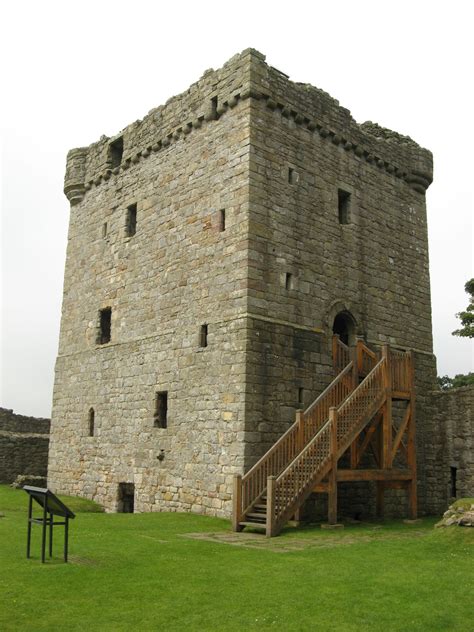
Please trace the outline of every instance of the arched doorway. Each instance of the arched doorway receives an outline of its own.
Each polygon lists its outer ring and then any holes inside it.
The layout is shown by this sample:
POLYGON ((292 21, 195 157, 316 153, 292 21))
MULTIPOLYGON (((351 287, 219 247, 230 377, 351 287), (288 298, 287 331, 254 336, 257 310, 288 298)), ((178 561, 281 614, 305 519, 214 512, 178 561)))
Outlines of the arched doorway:
POLYGON ((342 311, 335 315, 333 326, 333 333, 339 336, 340 339, 344 344, 349 345, 353 344, 355 340, 355 323, 354 319, 350 313, 346 311, 342 311))

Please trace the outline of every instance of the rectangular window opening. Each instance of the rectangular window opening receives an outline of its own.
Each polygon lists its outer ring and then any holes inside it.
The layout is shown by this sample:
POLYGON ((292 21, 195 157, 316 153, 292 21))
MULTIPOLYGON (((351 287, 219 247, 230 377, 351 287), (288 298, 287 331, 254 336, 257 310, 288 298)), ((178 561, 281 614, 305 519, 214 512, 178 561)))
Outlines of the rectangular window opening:
POLYGON ((107 222, 104 222, 102 228, 102 238, 106 238, 108 233, 107 234, 108 229, 108 225, 107 222))
POLYGON ((226 228, 226 214, 225 209, 221 209, 219 212, 219 232, 224 232, 226 228))
POLYGON ((304 389, 301 387, 299 387, 298 390, 298 403, 299 405, 303 405, 304 401, 304 389))
POLYGON ((126 236, 131 237, 136 234, 137 222, 137 204, 135 203, 128 206, 127 210, 126 225, 126 236))
POLYGON ((211 111, 214 119, 217 119, 218 117, 217 111, 218 105, 218 97, 216 96, 211 98, 211 111))
POLYGON ((293 185, 298 183, 299 179, 299 175, 297 171, 289 166, 288 171, 288 183, 293 185))
POLYGON ((207 347, 208 345, 208 326, 207 324, 203 324, 200 328, 200 347, 207 347))
POLYGON ((450 483, 451 497, 457 497, 457 467, 450 467, 450 483))
POLYGON ((350 204, 351 194, 348 192, 338 188, 338 216, 340 224, 350 224, 350 204))
POLYGON ((105 344, 111 341, 111 313, 112 311, 110 307, 99 310, 99 329, 98 344, 105 344))
POLYGON ((118 167, 121 163, 123 155, 124 145, 122 136, 114 141, 109 144, 108 153, 108 162, 112 168, 118 167))
POLYGON ((163 391, 161 392, 157 392, 155 396, 155 405, 154 422, 154 426, 160 428, 167 428, 168 397, 168 391, 163 391))
POLYGON ((290 290, 293 289, 293 276, 291 273, 287 272, 286 274, 285 272, 285 288, 286 290, 290 290))

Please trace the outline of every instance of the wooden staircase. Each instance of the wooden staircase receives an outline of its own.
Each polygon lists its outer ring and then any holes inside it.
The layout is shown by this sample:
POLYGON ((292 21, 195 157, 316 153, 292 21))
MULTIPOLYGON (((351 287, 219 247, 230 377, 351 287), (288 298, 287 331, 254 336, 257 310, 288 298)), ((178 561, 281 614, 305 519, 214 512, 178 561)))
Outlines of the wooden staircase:
POLYGON ((333 340, 333 361, 336 377, 307 410, 296 412, 296 421, 244 476, 236 475, 234 479, 233 514, 233 529, 238 531, 248 527, 264 530, 267 536, 277 535, 282 528, 293 516, 297 517, 300 509, 310 494, 316 491, 329 493, 328 523, 337 523, 337 482, 342 481, 377 480, 377 509, 382 513, 384 489, 391 487, 404 487, 408 489, 411 516, 416 517, 416 466, 414 446, 414 401, 412 353, 393 350, 383 345, 380 357, 359 340, 355 347, 348 347, 335 336, 333 340), (362 456, 369 446, 373 449, 378 468, 370 470, 358 469, 362 456), (395 427, 392 417, 392 400, 404 400, 407 404, 403 420, 395 427), (393 463, 398 451, 404 452, 406 469, 393 469, 393 463), (338 460, 350 450, 350 469, 338 470, 338 460))

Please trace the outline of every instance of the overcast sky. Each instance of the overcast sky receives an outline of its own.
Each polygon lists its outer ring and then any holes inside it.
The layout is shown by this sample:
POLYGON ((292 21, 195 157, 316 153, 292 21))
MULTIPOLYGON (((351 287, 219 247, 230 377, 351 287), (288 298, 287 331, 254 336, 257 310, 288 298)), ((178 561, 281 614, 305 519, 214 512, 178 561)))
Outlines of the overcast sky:
POLYGON ((66 153, 70 148, 91 144, 103 134, 111 136, 196 81, 208 67, 218 68, 235 53, 252 46, 266 55, 268 63, 288 74, 292 80, 310 83, 325 90, 347 107, 358 122, 370 120, 409 136, 434 152, 435 181, 427 192, 435 353, 440 375, 473 371, 472 342, 450 336, 458 324, 454 314, 468 305, 463 283, 474 275, 472 248, 473 172, 473 48, 471 2, 404 1, 390 2, 350 1, 298 2, 257 0, 181 2, 109 1, 13 1, 0 3, 0 51, 2 63, 0 182, 2 250, 1 301, 1 384, 0 405, 25 414, 50 416, 54 365, 57 349, 69 207, 62 192, 66 153))

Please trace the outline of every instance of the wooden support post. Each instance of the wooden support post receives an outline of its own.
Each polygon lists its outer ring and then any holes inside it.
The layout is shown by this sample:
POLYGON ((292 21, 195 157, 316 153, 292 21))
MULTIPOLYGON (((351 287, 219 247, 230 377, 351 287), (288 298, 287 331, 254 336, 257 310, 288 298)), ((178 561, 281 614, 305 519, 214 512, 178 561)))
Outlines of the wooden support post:
POLYGON ((412 475, 412 479, 408 486, 409 517, 412 519, 417 519, 417 475, 415 425, 416 395, 415 390, 414 357, 414 353, 410 350, 409 357, 410 383, 410 419, 408 423, 407 459, 407 463, 412 475))
POLYGON ((274 519, 275 511, 275 486, 276 476, 269 476, 267 479, 267 503, 266 526, 266 537, 271 537, 276 534, 276 527, 274 519))
POLYGON ((233 494, 232 527, 233 531, 238 531, 242 530, 240 523, 242 519, 242 476, 239 474, 234 474, 233 485, 233 494))
POLYGON ((382 436, 382 442, 381 465, 382 469, 389 469, 392 465, 392 383, 390 350, 389 345, 383 345, 382 350, 382 356, 385 360, 384 384, 386 399, 383 411, 382 436))
POLYGON ((305 444, 304 430, 303 417, 303 411, 299 409, 296 412, 296 421, 298 425, 297 439, 298 445, 298 451, 302 450, 305 444))
MULTIPOLYGON (((354 389, 358 386, 360 369, 358 355, 359 340, 356 344, 357 345, 350 348, 351 357, 353 365, 352 374, 352 388, 354 389)), ((355 438, 350 447, 350 467, 354 469, 357 467, 358 459, 358 438, 355 438)))
POLYGON ((382 481, 377 481, 376 486, 376 513, 377 517, 382 518, 384 515, 384 499, 385 483, 382 481))
POLYGON ((332 463, 332 467, 329 473, 328 498, 328 523, 331 525, 337 524, 337 453, 337 410, 334 406, 329 409, 330 431, 330 451, 332 463))

